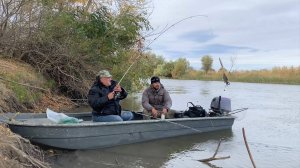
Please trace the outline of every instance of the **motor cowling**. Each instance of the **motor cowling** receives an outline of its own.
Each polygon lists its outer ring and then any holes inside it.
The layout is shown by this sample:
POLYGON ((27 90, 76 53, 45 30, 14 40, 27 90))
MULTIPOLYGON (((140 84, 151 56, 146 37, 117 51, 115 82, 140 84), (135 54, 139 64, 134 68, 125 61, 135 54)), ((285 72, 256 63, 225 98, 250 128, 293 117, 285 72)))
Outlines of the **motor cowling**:
POLYGON ((220 97, 215 97, 213 98, 210 106, 212 111, 216 113, 224 114, 222 113, 226 112, 230 112, 231 110, 231 99, 224 97, 218 96, 220 97))

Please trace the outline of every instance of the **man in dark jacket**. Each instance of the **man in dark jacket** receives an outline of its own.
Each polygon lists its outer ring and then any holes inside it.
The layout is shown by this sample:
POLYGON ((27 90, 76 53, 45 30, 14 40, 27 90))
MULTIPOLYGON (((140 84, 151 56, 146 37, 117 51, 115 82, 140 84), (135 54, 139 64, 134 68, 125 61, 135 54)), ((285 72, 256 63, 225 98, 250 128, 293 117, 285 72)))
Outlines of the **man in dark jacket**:
POLYGON ((121 112, 121 107, 119 103, 119 101, 126 98, 127 97, 127 93, 124 88, 121 87, 116 81, 112 80, 112 75, 106 70, 102 70, 96 75, 96 80, 93 85, 89 91, 88 96, 88 102, 91 107, 92 107, 93 111, 92 110, 93 121, 96 122, 122 121, 126 120, 130 120, 133 118, 133 114, 129 111, 125 111, 121 112))
POLYGON ((166 118, 174 118, 174 110, 171 110, 172 102, 171 98, 168 92, 160 82, 160 81, 159 77, 155 76, 154 75, 151 79, 151 85, 143 92, 142 99, 142 105, 144 109, 144 119, 150 119, 150 117, 155 118, 160 118, 162 114, 166 116, 166 118))

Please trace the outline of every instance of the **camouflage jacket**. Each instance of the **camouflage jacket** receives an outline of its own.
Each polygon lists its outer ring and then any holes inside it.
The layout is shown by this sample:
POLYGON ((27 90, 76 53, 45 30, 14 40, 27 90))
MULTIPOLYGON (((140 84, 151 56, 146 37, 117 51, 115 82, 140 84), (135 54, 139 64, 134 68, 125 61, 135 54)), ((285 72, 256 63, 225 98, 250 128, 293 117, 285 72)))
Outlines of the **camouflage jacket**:
POLYGON ((143 92, 142 99, 142 105, 146 110, 151 111, 151 110, 153 107, 157 110, 161 110, 164 108, 170 110, 170 109, 172 105, 172 101, 170 96, 168 92, 161 83, 161 88, 158 90, 156 90, 150 86, 143 92))

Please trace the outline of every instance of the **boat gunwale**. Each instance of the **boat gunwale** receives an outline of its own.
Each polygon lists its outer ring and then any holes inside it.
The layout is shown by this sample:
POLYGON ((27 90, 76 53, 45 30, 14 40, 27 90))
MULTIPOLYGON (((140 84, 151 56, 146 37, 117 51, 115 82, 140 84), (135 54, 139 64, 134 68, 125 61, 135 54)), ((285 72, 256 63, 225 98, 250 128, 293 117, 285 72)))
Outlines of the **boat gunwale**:
MULTIPOLYGON (((34 127, 38 127, 36 126, 43 127, 67 127, 65 128, 72 127, 86 127, 105 126, 123 125, 142 124, 151 123, 174 122, 189 121, 208 120, 220 120, 227 119, 225 120, 231 119, 235 120, 235 117, 231 116, 224 116, 220 117, 205 117, 185 118, 181 118, 167 119, 161 120, 163 119, 142 120, 137 120, 125 121, 119 122, 121 121, 115 122, 97 122, 81 123, 63 124, 54 123, 54 122, 49 124, 49 123, 42 124, 40 123, 30 123, 20 122, 22 121, 38 119, 40 118, 17 119, 17 120, 5 122, 6 123, 9 125, 21 126, 34 127)), ((42 119, 46 119, 48 118, 44 118, 42 119)))

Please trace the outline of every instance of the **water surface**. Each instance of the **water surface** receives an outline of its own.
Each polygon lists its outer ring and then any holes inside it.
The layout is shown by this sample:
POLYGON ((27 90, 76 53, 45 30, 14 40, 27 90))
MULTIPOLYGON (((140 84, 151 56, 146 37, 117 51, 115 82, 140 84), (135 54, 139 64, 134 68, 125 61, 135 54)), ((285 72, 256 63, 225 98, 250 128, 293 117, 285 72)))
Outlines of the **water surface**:
MULTIPOLYGON (((105 167, 154 168, 158 167, 177 168, 217 167, 230 168, 234 167, 243 168, 252 167, 243 139, 242 128, 244 127, 251 152, 257 167, 272 168, 280 168, 284 167, 295 168, 300 168, 300 86, 290 85, 268 84, 256 84, 232 82, 230 86, 225 88, 223 82, 207 81, 183 80, 162 80, 163 84, 170 93, 173 103, 172 108, 179 110, 187 110, 187 101, 202 106, 208 110, 213 97, 220 96, 231 98, 232 109, 244 108, 245 107, 249 108, 247 111, 236 114, 236 119, 234 124, 232 130, 221 131, 166 139, 102 149, 94 150, 89 150, 63 151, 63 153, 53 158, 53 167, 77 167, 96 168, 105 167), (219 150, 217 157, 231 156, 229 159, 212 161, 207 165, 196 160, 212 157, 221 138, 224 138, 219 150)), ((142 109, 141 104, 141 93, 132 95, 122 102, 123 108, 130 109, 137 111, 142 109)))

